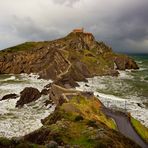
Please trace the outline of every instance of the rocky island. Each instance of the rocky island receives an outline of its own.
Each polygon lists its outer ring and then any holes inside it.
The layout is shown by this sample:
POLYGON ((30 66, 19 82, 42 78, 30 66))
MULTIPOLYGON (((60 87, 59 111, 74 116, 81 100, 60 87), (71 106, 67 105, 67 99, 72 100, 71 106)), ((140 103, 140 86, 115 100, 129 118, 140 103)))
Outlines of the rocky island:
MULTIPOLYGON (((96 41, 94 36, 90 33, 86 32, 82 29, 76 29, 66 36, 66 37, 52 41, 36 42, 27 42, 17 46, 0 51, 0 74, 17 74, 26 73, 28 74, 33 73, 38 74, 41 79, 50 79, 54 82, 45 86, 41 92, 35 88, 26 87, 20 94, 16 106, 21 108, 25 104, 38 100, 43 95, 47 95, 48 99, 45 103, 45 105, 56 105, 55 111, 50 115, 41 121, 43 126, 39 129, 22 137, 9 139, 2 137, 0 139, 0 147, 3 148, 30 148, 34 147, 45 148, 96 148, 106 148, 110 147, 119 148, 132 148, 147 147, 148 135, 148 129, 135 119, 129 115, 131 114, 119 113, 120 116, 125 117, 131 126, 129 128, 133 130, 136 135, 135 137, 129 135, 125 135, 120 129, 118 119, 114 117, 116 113, 115 114, 104 106, 99 99, 94 96, 93 92, 86 92, 78 91, 74 88, 78 86, 77 81, 87 81, 87 78, 98 76, 104 76, 109 75, 114 76, 118 76, 118 70, 133 69, 138 69, 138 66, 134 60, 126 55, 118 54, 113 52, 111 47, 107 46, 105 43, 96 41)), ((17 96, 17 94, 13 94, 13 96, 17 96)), ((8 99, 8 95, 4 98, 8 99)))

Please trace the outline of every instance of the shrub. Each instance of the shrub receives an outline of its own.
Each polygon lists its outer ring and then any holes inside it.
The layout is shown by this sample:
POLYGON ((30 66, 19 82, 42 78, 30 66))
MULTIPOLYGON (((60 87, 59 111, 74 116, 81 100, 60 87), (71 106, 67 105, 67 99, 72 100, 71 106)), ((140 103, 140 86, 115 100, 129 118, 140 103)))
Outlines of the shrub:
POLYGON ((81 115, 79 115, 75 117, 75 121, 80 121, 84 119, 81 115))

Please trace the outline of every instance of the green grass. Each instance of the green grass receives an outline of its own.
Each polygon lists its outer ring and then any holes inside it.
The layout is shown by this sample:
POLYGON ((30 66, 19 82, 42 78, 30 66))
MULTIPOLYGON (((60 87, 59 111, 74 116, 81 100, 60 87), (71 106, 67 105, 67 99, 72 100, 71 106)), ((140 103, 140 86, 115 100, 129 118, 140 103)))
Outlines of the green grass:
POLYGON ((147 128, 143 125, 137 120, 135 118, 131 117, 131 122, 133 126, 137 132, 141 137, 142 138, 146 141, 148 142, 148 128, 147 128))
POLYGON ((49 43, 47 42, 25 42, 25 43, 15 46, 5 49, 1 51, 0 52, 1 55, 5 53, 17 52, 18 51, 30 50, 39 48, 49 43))
POLYGON ((93 148, 95 144, 94 141, 89 140, 86 136, 82 136, 77 139, 75 139, 69 143, 73 144, 71 145, 78 145, 82 147, 83 148, 93 148))
POLYGON ((116 125, 114 121, 110 118, 108 118, 102 113, 100 109, 101 105, 99 101, 95 98, 88 99, 83 96, 79 95, 80 96, 74 96, 74 97, 70 99, 69 103, 67 103, 63 104, 61 108, 65 110, 70 115, 67 117, 71 117, 71 120, 75 119, 75 116, 79 115, 79 114, 84 118, 88 120, 95 120, 103 123, 108 126, 108 127, 112 129, 116 129, 116 125), (70 106, 72 107, 69 107, 70 106))

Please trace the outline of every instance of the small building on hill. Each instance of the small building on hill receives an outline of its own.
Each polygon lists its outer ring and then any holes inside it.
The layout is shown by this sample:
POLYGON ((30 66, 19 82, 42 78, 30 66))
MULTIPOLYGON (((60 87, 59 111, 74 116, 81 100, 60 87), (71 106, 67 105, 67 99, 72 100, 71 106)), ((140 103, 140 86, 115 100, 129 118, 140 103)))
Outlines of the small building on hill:
POLYGON ((76 33, 83 33, 84 32, 84 28, 77 28, 79 29, 74 29, 73 32, 76 33))
POLYGON ((85 35, 92 36, 92 33, 88 32, 86 32, 85 33, 84 28, 77 28, 73 30, 73 33, 84 33, 85 35))

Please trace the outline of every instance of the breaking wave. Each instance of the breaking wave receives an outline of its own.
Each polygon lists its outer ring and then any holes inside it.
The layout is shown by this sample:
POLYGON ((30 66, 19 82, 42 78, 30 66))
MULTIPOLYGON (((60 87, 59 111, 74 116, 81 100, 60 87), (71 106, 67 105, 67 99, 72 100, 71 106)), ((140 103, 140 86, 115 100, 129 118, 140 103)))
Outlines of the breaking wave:
POLYGON ((144 63, 140 58, 140 68, 139 70, 133 70, 119 71, 119 75, 120 76, 116 77, 107 76, 90 78, 89 77, 88 82, 78 82, 80 86, 76 88, 77 90, 84 91, 89 91, 94 92, 94 95, 99 98, 103 104, 107 107, 113 108, 124 111, 130 112, 132 116, 139 120, 140 121, 147 127, 148 127, 148 78, 147 76, 148 72, 147 61, 145 57, 144 61, 145 59, 144 63))
MULTIPOLYGON (((50 113, 54 111, 55 107, 55 106, 50 107, 46 107, 44 102, 48 99, 48 96, 42 96, 40 99, 34 102, 28 104, 21 108, 15 108, 16 103, 19 98, 15 99, 6 100, 0 101, 0 136, 11 138, 12 137, 17 137, 22 136, 31 132, 41 127, 42 126, 41 121, 41 119, 43 119, 49 115, 50 113)), ((1 98, 5 95, 10 93, 14 93, 18 94, 26 87, 34 87, 40 90, 41 91, 45 85, 50 83, 53 81, 49 81, 40 79, 39 80, 37 75, 32 75, 34 74, 29 75, 25 74, 20 74, 22 75, 1 75, 0 78, 0 98, 1 98)))

